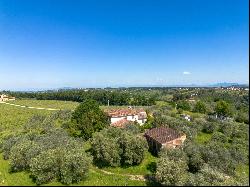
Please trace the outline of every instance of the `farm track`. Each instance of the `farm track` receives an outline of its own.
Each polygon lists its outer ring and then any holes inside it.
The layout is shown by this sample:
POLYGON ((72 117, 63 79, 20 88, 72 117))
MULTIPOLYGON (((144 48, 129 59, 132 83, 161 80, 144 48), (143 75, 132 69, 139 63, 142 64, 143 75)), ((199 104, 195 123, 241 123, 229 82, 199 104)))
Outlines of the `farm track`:
POLYGON ((90 169, 95 172, 101 171, 101 172, 106 174, 109 175, 116 175, 120 176, 127 177, 131 180, 135 180, 144 181, 146 180, 144 176, 145 175, 138 175, 126 174, 122 174, 114 173, 107 171, 97 168, 93 169, 90 169))
POLYGON ((18 107, 25 108, 33 109, 42 110, 48 110, 52 111, 61 110, 61 109, 48 108, 36 107, 21 105, 15 104, 4 102, 0 102, 0 104, 5 104, 18 107))

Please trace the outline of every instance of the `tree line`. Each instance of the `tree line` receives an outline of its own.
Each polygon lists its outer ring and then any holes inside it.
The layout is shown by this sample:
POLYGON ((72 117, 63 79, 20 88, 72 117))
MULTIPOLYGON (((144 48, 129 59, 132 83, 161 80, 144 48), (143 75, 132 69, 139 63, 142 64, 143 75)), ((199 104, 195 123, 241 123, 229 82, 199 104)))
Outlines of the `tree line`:
POLYGON ((139 90, 141 91, 117 90, 104 90, 95 89, 91 90, 60 90, 56 91, 34 92, 14 92, 6 91, 3 93, 13 96, 17 98, 28 98, 40 100, 58 100, 69 101, 82 102, 86 100, 91 99, 95 100, 101 105, 126 105, 145 106, 149 106, 155 104, 156 97, 152 94, 148 94, 147 91, 139 90))

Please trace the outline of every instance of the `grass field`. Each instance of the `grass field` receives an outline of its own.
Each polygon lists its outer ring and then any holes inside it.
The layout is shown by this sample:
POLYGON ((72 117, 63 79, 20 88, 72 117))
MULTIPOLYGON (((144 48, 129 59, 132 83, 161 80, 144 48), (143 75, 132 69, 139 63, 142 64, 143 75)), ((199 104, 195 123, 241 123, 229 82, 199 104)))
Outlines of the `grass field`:
POLYGON ((58 109, 65 109, 74 110, 79 104, 78 102, 66 101, 47 100, 46 100, 17 100, 13 101, 8 101, 8 103, 18 104, 21 105, 35 107, 51 108, 58 109))
MULTIPOLYGON (((121 185, 122 186, 145 186, 147 182, 143 181, 131 180, 126 176, 122 176, 122 174, 133 174, 138 175, 151 173, 147 168, 149 164, 156 159, 148 153, 143 163, 138 166, 131 167, 127 168, 106 168, 104 169, 113 173, 112 175, 104 173, 99 169, 93 166, 91 167, 88 178, 84 181, 73 185, 88 186, 92 185, 96 186, 100 185, 113 186, 121 185)), ((25 123, 35 114, 46 115, 52 114, 54 111, 41 110, 25 108, 18 107, 4 104, 0 104, 0 142, 6 136, 10 134, 18 132, 25 123)), ((26 172, 9 173, 9 167, 8 160, 4 160, 0 153, 0 186, 32 186, 36 185, 29 176, 30 174, 26 172)), ((74 102, 47 100, 18 100, 10 102, 12 103, 27 106, 49 108, 68 109, 73 110, 77 107, 78 103, 74 102)), ((52 186, 64 185, 59 182, 55 181, 45 185, 54 185, 52 186)), ((102 110, 108 107, 106 106, 101 106, 102 110)), ((111 106, 108 108, 118 108, 115 106, 111 106)), ((124 108, 128 108, 125 105, 124 108)))
MULTIPOLYGON (((39 100, 29 99, 25 99, 23 100, 8 101, 8 103, 10 103, 27 106, 32 107, 53 108, 56 109, 66 109, 73 110, 80 104, 77 102, 67 101, 49 100, 39 100)), ((99 107, 102 109, 112 109, 123 108, 125 109, 129 107, 127 106, 111 106, 103 105, 99 107)), ((143 108, 145 109, 149 107, 145 106, 136 106, 136 108, 143 108)))
POLYGON ((31 109, 18 107, 13 106, 4 104, 0 104, 0 139, 6 135, 17 132, 20 128, 22 126, 34 115, 36 114, 45 115, 51 114, 52 111, 42 110, 31 109))
MULTIPOLYGON (((143 181, 128 180, 128 178, 124 176, 114 175, 109 175, 95 169, 91 168, 87 179, 77 184, 72 184, 72 186, 92 186, 90 185, 97 186, 114 186, 118 185, 125 186, 145 186, 147 182, 143 181)), ((32 186, 36 185, 29 176, 28 172, 9 173, 9 165, 8 161, 3 159, 2 155, 0 155, 0 186, 32 186)), ((63 186, 63 184, 55 181, 44 185, 45 186, 49 185, 50 186, 63 186)))

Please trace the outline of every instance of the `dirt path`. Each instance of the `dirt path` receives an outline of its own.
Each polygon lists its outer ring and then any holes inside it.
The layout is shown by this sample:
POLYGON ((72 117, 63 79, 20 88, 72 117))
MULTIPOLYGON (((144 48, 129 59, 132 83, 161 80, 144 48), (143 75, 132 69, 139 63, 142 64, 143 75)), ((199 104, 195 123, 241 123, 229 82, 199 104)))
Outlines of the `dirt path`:
POLYGON ((56 111, 54 110, 59 110, 61 109, 48 108, 36 107, 32 107, 21 105, 15 104, 4 102, 0 102, 0 104, 5 104, 18 107, 25 108, 33 109, 42 110, 49 110, 56 111))
POLYGON ((130 180, 135 180, 144 181, 146 180, 144 176, 145 175, 138 175, 124 174, 120 174, 114 173, 107 171, 97 168, 91 170, 95 172, 100 171, 106 174, 111 175, 115 175, 128 177, 130 180))

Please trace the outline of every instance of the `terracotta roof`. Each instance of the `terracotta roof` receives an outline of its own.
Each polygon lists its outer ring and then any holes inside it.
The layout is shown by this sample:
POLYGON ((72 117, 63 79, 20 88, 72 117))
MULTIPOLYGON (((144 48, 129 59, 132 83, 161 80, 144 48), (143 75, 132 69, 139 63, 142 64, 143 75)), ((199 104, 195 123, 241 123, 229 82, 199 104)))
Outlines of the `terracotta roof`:
POLYGON ((142 109, 113 109, 109 110, 105 110, 105 111, 109 116, 114 117, 119 117, 131 115, 139 115, 141 111, 142 112, 146 112, 142 109))
POLYGON ((138 119, 143 119, 147 118, 147 116, 146 112, 140 112, 138 115, 138 119))
POLYGON ((181 134, 175 130, 170 128, 162 127, 158 127, 160 128, 153 128, 149 130, 145 133, 145 136, 147 136, 153 139, 162 144, 163 144, 178 138, 183 135, 181 134))
POLYGON ((110 125, 116 127, 121 127, 121 128, 125 127, 125 126, 129 121, 126 119, 122 119, 120 120, 115 122, 110 125))

